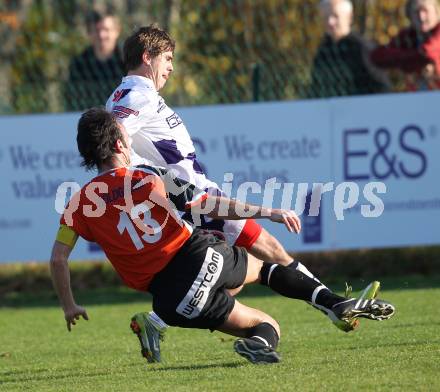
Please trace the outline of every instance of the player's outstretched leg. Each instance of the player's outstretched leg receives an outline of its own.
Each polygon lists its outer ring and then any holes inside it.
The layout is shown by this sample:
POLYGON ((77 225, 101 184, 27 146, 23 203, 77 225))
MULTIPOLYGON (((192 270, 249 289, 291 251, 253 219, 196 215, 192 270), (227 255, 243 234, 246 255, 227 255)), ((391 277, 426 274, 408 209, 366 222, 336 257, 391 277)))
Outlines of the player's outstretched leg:
MULTIPOLYGON (((360 298, 354 299, 347 299, 332 292, 324 285, 315 278, 310 276, 301 270, 268 263, 263 263, 260 273, 260 283, 269 287, 279 294, 291 298, 300 299, 308 302, 326 314, 338 328, 346 332, 353 330, 357 326, 358 318, 366 318, 374 320, 384 320, 388 319, 393 315, 395 310, 393 305, 385 301, 374 299, 380 286, 379 282, 374 282, 365 289, 360 298)), ((256 260, 250 256, 249 263, 256 260)), ((256 263, 262 263, 258 259, 256 263)))
POLYGON ((148 313, 138 313, 133 316, 131 320, 130 327, 137 336, 141 345, 141 354, 146 358, 149 363, 159 362, 161 361, 160 342, 164 340, 164 336, 167 326, 161 319, 156 318, 154 312, 148 313))

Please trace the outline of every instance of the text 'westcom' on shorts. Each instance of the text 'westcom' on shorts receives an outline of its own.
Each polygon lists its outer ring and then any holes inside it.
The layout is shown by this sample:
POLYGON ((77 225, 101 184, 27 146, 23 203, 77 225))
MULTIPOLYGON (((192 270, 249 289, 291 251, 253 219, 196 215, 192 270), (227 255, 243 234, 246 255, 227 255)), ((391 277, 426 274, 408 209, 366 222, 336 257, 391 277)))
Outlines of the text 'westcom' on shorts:
POLYGON ((247 252, 244 248, 231 246, 208 233, 196 229, 192 235, 168 265, 155 276, 149 287, 149 291, 153 296, 153 309, 168 325, 189 328, 215 329, 224 323, 227 319, 234 306, 235 301, 226 289, 232 289, 241 286, 245 279, 247 271, 247 252))

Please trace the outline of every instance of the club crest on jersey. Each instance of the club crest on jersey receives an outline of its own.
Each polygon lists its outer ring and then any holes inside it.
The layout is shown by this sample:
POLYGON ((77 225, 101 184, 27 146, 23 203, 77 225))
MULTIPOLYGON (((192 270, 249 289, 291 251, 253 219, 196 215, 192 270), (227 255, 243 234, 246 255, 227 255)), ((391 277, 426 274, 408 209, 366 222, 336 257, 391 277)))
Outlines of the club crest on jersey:
POLYGON ((122 106, 118 105, 113 108, 112 112, 115 116, 119 118, 124 119, 128 117, 132 114, 135 116, 137 116, 139 115, 139 111, 136 111, 129 108, 122 106))
POLYGON ((124 97, 132 90, 130 89, 123 89, 121 90, 117 90, 114 94, 112 101, 114 102, 118 102, 124 97))
POLYGON ((173 113, 172 115, 166 118, 166 120, 168 124, 171 129, 181 124, 182 124, 183 121, 181 119, 178 115, 177 113, 173 113))

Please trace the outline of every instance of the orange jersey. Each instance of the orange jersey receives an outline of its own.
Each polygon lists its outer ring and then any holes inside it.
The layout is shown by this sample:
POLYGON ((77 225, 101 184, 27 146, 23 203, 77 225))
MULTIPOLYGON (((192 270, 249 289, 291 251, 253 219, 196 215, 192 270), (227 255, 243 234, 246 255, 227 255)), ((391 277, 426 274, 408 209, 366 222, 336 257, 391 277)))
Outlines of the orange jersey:
POLYGON ((180 218, 176 210, 183 211, 200 202, 208 196, 205 192, 197 189, 192 185, 175 177, 165 169, 141 165, 128 168, 117 168, 99 175, 81 189, 70 201, 61 219, 61 224, 66 225, 86 240, 95 242, 99 244, 112 264, 127 286, 142 291, 146 291, 154 275, 166 266, 191 235, 193 228, 180 218))

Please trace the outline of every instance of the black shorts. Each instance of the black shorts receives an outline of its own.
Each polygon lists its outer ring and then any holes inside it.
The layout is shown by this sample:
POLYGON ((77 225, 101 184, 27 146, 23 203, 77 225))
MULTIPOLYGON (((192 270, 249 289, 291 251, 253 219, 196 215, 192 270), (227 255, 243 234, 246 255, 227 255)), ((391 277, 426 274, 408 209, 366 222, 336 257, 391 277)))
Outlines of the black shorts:
POLYGON ((168 265, 153 278, 148 291, 153 295, 153 309, 168 325, 190 328, 215 329, 226 321, 234 306, 235 300, 226 290, 236 288, 242 285, 246 277, 248 260, 247 251, 243 248, 231 246, 208 233, 196 229, 192 235, 168 265))

